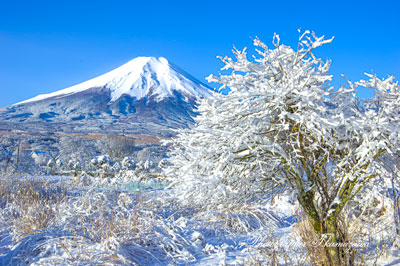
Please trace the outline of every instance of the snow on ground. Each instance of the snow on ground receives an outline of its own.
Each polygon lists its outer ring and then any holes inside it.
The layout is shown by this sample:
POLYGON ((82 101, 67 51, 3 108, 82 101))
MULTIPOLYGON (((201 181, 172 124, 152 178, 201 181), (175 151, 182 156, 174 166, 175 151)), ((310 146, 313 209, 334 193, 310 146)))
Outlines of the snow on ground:
MULTIPOLYGON (((259 215, 254 215, 255 212, 209 216, 205 217, 195 210, 182 209, 174 201, 166 184, 153 179, 139 184, 123 178, 109 179, 98 179, 86 176, 72 178, 47 177, 43 178, 27 178, 22 182, 12 178, 1 184, 0 205, 0 265, 264 265, 271 262, 269 258, 274 255, 281 265, 295 265, 306 262, 295 227, 297 207, 289 195, 283 195, 258 211, 259 215), (9 199, 4 192, 8 193, 9 199)), ((397 258, 398 250, 394 251, 377 265, 396 265, 400 262, 397 258)))

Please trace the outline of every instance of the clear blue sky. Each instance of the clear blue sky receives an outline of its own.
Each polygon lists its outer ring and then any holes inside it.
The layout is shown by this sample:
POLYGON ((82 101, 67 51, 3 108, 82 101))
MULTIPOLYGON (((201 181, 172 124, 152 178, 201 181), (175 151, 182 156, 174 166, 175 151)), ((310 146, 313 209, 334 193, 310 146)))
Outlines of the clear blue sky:
MULTIPOLYGON (((62 89, 102 74, 138 56, 164 56, 202 81, 211 73, 217 74, 222 66, 216 55, 231 55, 232 46, 239 48, 252 46, 252 38, 257 36, 270 45, 274 31, 280 35, 282 42, 292 46, 296 45, 298 28, 313 30, 319 35, 335 36, 334 42, 318 50, 317 55, 333 59, 332 72, 337 77, 343 72, 353 81, 362 78, 364 72, 373 72, 384 77, 388 74, 395 75, 398 81, 400 74, 400 2, 395 0, 365 1, 278 1, 254 1, 250 0, 236 1, 176 1, 172 0, 164 1, 74 1, 41 1, 0 0, 0 106, 9 105, 37 95, 62 89)), ((342 79, 336 78, 335 85, 342 79)))

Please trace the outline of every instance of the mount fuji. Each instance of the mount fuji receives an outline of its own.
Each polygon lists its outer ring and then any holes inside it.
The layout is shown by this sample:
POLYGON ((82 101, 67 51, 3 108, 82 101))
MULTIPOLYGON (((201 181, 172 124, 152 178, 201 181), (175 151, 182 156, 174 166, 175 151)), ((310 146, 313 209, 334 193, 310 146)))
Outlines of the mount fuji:
POLYGON ((11 130, 15 129, 32 132, 105 133, 103 134, 126 133, 168 137, 173 135, 173 129, 189 126, 193 122, 192 117, 195 113, 196 101, 202 98, 209 97, 212 93, 211 89, 163 57, 138 57, 119 67, 107 73, 74 86, 47 94, 43 94, 7 107, 0 108, 0 130, 11 130))

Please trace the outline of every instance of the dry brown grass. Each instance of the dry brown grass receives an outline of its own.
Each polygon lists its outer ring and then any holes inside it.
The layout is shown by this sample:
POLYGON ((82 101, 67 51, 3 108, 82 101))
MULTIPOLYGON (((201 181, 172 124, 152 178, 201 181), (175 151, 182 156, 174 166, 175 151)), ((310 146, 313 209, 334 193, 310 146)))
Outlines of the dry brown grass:
POLYGON ((15 241, 17 241, 25 237, 36 233, 41 230, 45 229, 52 225, 57 214, 57 205, 61 202, 65 200, 65 190, 55 193, 51 189, 47 181, 38 179, 29 179, 13 180, 10 178, 4 178, 0 180, 0 197, 3 201, 4 206, 8 206, 9 222, 11 222, 14 231, 15 241))
POLYGON ((297 213, 297 232, 301 239, 307 256, 308 263, 311 265, 320 266, 329 265, 325 247, 320 244, 321 239, 315 232, 312 226, 302 213, 297 213))
MULTIPOLYGON (((102 206, 96 217, 87 216, 82 218, 81 220, 82 235, 87 235, 92 239, 96 239, 100 242, 107 242, 108 239, 115 238, 122 243, 129 240, 131 236, 136 234, 145 229, 152 230, 146 225, 146 222, 141 212, 143 211, 143 201, 140 193, 138 193, 133 207, 129 212, 122 212, 117 210, 123 203, 119 202, 120 197, 114 194, 112 207, 102 206)), ((148 217, 148 221, 151 221, 150 217, 148 217)))

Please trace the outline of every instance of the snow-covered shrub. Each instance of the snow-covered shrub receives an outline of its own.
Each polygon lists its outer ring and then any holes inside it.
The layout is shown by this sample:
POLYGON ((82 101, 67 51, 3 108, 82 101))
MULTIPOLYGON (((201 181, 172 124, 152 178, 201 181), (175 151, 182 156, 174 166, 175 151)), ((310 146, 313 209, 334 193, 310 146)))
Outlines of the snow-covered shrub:
POLYGON ((97 176, 105 177, 109 177, 112 173, 112 167, 114 164, 114 163, 108 155, 102 155, 94 157, 90 162, 91 166, 91 167, 94 172, 97 176))
POLYGON ((160 160, 158 164, 158 168, 163 169, 169 166, 169 162, 167 158, 164 158, 160 160))
POLYGON ((257 55, 250 61, 245 51, 234 50, 235 58, 219 57, 225 64, 224 70, 232 69, 230 74, 217 77, 210 75, 207 80, 222 84, 221 89, 229 88, 230 92, 226 95, 217 93, 211 98, 203 100, 198 107, 200 115, 195 118, 196 124, 194 128, 181 130, 177 138, 171 141, 176 145, 169 158, 172 165, 165 170, 165 175, 170 178, 182 203, 209 211, 230 211, 252 203, 262 204, 269 195, 288 190, 293 191, 315 233, 321 237, 332 235, 329 240, 333 247, 325 249, 330 265, 342 265, 347 255, 343 248, 336 248, 337 244, 347 241, 340 228, 340 218, 348 202, 357 199, 358 192, 366 196, 360 199, 359 204, 363 203, 371 186, 371 181, 378 176, 388 178, 384 165, 379 158, 384 155, 389 157, 399 146, 399 122, 400 98, 399 87, 392 77, 382 80, 368 74, 369 80, 355 83, 349 82, 347 87, 343 86, 337 89, 330 87, 332 77, 329 73, 330 61, 324 61, 314 55, 314 49, 332 41, 306 31, 299 36, 298 50, 280 44, 279 35, 274 36, 272 49, 258 39, 254 39, 257 55), (376 96, 363 102, 355 96, 359 86, 373 89, 376 96))
POLYGON ((61 169, 64 165, 63 161, 61 159, 57 159, 56 161, 56 165, 58 169, 61 169))
POLYGON ((34 160, 36 165, 40 167, 45 166, 46 166, 46 165, 48 161, 48 159, 46 153, 39 153, 33 152, 32 151, 31 156, 34 160))
POLYGON ((111 162, 111 160, 110 156, 106 155, 99 155, 101 156, 97 156, 91 160, 91 164, 95 165, 95 166, 99 165, 103 165, 107 163, 111 162))
POLYGON ((74 174, 74 176, 77 176, 82 170, 82 166, 80 162, 81 161, 79 161, 75 159, 72 159, 68 161, 67 166, 70 172, 74 174))
POLYGON ((47 167, 52 168, 56 165, 54 159, 49 159, 49 161, 47 163, 47 167))
POLYGON ((133 161, 132 157, 127 156, 126 158, 125 156, 121 162, 121 165, 124 170, 133 170, 131 169, 135 168, 136 164, 134 160, 133 161))

